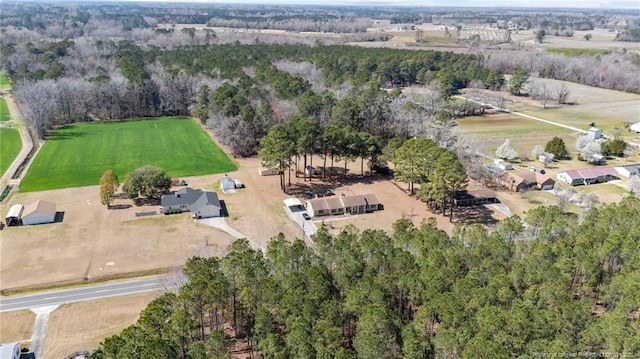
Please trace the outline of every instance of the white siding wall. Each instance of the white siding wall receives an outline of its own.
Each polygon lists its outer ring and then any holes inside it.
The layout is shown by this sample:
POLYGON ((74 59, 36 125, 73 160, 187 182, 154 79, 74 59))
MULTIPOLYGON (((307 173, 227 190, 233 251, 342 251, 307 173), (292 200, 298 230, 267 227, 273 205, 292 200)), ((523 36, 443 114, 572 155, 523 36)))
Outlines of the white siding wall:
POLYGON ((55 214, 51 214, 40 212, 35 212, 23 217, 22 216, 22 221, 23 225, 32 225, 39 224, 50 223, 54 222, 55 218, 55 214))

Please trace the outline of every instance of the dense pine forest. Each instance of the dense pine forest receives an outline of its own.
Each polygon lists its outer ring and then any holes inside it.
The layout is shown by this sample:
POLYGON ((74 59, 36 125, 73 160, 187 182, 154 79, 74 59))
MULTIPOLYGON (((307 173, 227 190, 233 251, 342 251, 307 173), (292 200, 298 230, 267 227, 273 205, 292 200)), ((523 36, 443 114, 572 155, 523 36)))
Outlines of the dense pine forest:
POLYGON ((637 355, 640 351, 640 258, 638 249, 640 222, 634 218, 640 211, 640 198, 628 197, 620 203, 592 209, 579 224, 575 215, 564 213, 554 206, 534 208, 522 219, 515 216, 503 221, 495 231, 490 232, 478 225, 459 227, 450 236, 429 222, 416 225, 405 219, 398 220, 389 233, 370 230, 359 232, 352 226, 334 237, 322 229, 315 241, 315 251, 299 240, 291 242, 281 237, 273 239, 265 253, 252 250, 244 239, 234 243, 225 258, 191 258, 184 267, 185 283, 178 291, 163 294, 149 304, 136 324, 105 340, 90 358, 228 358, 240 341, 247 345, 247 355, 257 358, 523 358, 583 354, 592 357, 637 355))

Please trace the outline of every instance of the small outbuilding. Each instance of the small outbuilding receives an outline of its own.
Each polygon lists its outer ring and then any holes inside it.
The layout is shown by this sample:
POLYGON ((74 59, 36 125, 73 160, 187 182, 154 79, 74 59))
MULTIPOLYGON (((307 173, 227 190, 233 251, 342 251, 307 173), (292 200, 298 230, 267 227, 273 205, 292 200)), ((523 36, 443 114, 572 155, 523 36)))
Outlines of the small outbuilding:
POLYGON ((234 180, 235 188, 245 188, 245 187, 244 183, 240 180, 238 179, 236 179, 234 180))
POLYGON ((25 207, 21 217, 22 223, 24 225, 33 225, 51 223, 55 222, 56 211, 56 207, 55 203, 50 202, 42 200, 39 200, 25 207))
POLYGON ((640 122, 634 124, 629 127, 629 130, 636 133, 640 133, 640 122))
POLYGON ((15 204, 10 207, 10 208, 5 218, 6 225, 9 226, 16 226, 20 224, 20 219, 24 209, 24 206, 21 204, 15 204))
POLYGON ((258 172, 260 176, 266 176, 277 175, 278 173, 279 172, 275 169, 269 168, 260 167, 262 168, 258 168, 258 172))
POLYGON ((235 181, 229 176, 225 176, 220 179, 221 187, 221 188, 223 192, 226 191, 234 190, 236 188, 235 181))
POLYGON ((604 137, 601 130, 595 127, 591 127, 588 131, 587 134, 590 138, 596 140, 604 137))
POLYGON ((501 170, 513 170, 513 165, 504 161, 501 159, 495 159, 494 162, 494 166, 500 169, 501 170))

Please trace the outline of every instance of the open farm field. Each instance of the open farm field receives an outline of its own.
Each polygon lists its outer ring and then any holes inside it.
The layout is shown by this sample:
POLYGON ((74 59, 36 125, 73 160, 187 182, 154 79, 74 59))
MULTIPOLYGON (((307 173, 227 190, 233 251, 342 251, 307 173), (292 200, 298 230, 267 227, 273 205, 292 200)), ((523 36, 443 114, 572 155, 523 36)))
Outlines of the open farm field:
POLYGON ((8 121, 10 120, 10 116, 7 105, 4 98, 2 97, 0 97, 0 121, 8 121))
POLYGON ((541 102, 531 98, 509 96, 510 101, 506 103, 509 109, 563 124, 573 126, 587 130, 591 122, 595 122, 597 127, 603 130, 604 134, 609 134, 616 128, 621 129, 621 136, 635 136, 623 129, 623 122, 640 122, 640 95, 618 91, 598 88, 569 82, 550 79, 532 78, 529 80, 541 84, 545 84, 553 89, 558 88, 564 84, 569 90, 568 105, 559 105, 551 100, 547 109, 542 109, 541 102))
POLYGON ((17 311, 5 312, 0 313, 0 342, 4 343, 9 342, 28 340, 31 338, 32 330, 36 316, 35 313, 29 310, 21 310, 17 311))
POLYGON ((534 30, 522 30, 511 34, 512 43, 526 45, 524 46, 539 48, 572 48, 610 50, 624 49, 635 51, 640 51, 640 43, 628 42, 614 41, 616 33, 605 29, 595 29, 588 31, 574 31, 573 36, 570 37, 547 35, 544 39, 542 43, 535 43, 535 37, 534 30), (584 37, 587 33, 592 36, 588 42, 584 37))
POLYGON ((539 145, 543 145, 555 136, 563 138, 566 143, 573 143, 575 134, 573 131, 537 121, 530 120, 510 114, 504 113, 493 113, 481 117, 477 116, 461 118, 457 120, 458 125, 454 129, 455 133, 460 136, 468 138, 471 142, 478 145, 478 151, 490 156, 494 156, 495 150, 508 138, 511 142, 511 146, 523 157, 529 156, 534 146, 539 145))
POLYGON ((148 165, 158 166, 174 177, 220 173, 235 170, 236 166, 193 119, 185 118, 159 118, 146 120, 133 120, 121 122, 105 122, 76 124, 57 129, 48 138, 29 169, 20 187, 20 192, 28 192, 62 188, 84 186, 97 184, 104 171, 112 168, 122 181, 127 173, 141 166, 148 165))
POLYGON ((20 135, 18 131, 14 129, 10 128, 0 128, 0 175, 4 174, 15 158, 20 151, 22 145, 20 135))
POLYGON ((153 292, 147 293, 64 305, 52 312, 49 320, 44 347, 44 358, 62 358, 72 353, 95 348, 107 337, 117 334, 125 328, 135 323, 138 319, 142 310, 159 294, 153 292))

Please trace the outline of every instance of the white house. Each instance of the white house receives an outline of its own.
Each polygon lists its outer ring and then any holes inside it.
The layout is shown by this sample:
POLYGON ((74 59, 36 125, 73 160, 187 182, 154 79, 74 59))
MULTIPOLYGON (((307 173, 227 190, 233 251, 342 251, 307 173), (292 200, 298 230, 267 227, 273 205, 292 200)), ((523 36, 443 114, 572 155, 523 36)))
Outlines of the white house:
POLYGON ((556 176, 558 180, 573 185, 586 184, 592 184, 612 180, 617 178, 617 171, 612 167, 596 167, 592 168, 586 168, 559 172, 556 176))
POLYGON ((224 192, 236 189, 235 182, 230 176, 225 176, 221 178, 220 182, 222 191, 224 192))
POLYGON ((502 170, 513 170, 513 165, 504 161, 500 159, 495 159, 494 162, 494 166, 502 170))
POLYGON ((626 177, 628 178, 632 176, 636 176, 640 175, 640 164, 634 164, 630 165, 619 166, 615 167, 615 169, 621 176, 626 177))
POLYGON ((54 203, 42 200, 39 200, 25 207, 21 217, 22 223, 24 225, 34 225, 39 224, 52 223, 55 221, 56 211, 56 206, 54 203))
POLYGON ((595 127, 591 127, 588 131, 587 134, 590 138, 596 140, 604 137, 601 130, 595 127))
POLYGON ((19 359, 21 355, 19 342, 13 342, 9 343, 0 343, 0 359, 19 359))

